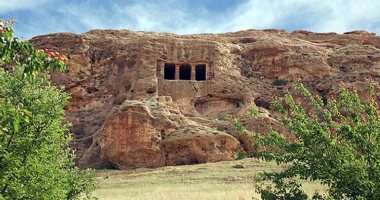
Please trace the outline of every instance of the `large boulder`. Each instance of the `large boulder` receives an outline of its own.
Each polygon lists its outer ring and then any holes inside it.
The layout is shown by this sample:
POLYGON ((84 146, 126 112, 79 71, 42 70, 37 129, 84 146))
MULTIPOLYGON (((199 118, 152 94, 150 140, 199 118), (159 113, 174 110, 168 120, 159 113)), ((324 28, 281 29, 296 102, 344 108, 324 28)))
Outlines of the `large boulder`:
POLYGON ((120 169, 125 169, 141 167, 156 167, 168 165, 193 164, 198 163, 212 162, 235 159, 239 146, 239 142, 233 137, 225 133, 200 125, 195 122, 186 119, 176 107, 170 107, 172 103, 169 98, 162 97, 143 101, 131 100, 127 100, 119 107, 112 112, 97 136, 97 139, 101 149, 101 155, 103 159, 111 163, 120 169))
POLYGON ((153 116, 151 116, 148 108, 143 105, 138 106, 134 105, 129 107, 115 110, 105 123, 103 128, 100 133, 99 138, 99 142, 101 149, 101 154, 102 158, 112 163, 121 169, 133 167, 157 167, 165 165, 165 159, 160 147, 160 143, 162 139, 160 132, 153 125, 153 116))

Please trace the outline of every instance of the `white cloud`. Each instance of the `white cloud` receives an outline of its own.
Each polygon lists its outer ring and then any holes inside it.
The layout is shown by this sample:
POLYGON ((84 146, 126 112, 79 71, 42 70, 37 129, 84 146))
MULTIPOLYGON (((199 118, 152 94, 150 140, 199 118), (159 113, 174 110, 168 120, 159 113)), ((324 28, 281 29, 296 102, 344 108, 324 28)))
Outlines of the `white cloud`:
POLYGON ((353 0, 270 0, 266 1, 250 0, 239 5, 232 10, 224 11, 220 11, 222 14, 214 16, 204 8, 189 8, 181 1, 170 1, 163 3, 157 3, 157 1, 139 1, 131 5, 127 5, 123 7, 118 6, 118 12, 123 16, 127 16, 130 20, 127 27, 122 23, 118 26, 140 30, 173 32, 182 34, 208 32, 225 32, 236 31, 246 29, 282 28, 291 30, 295 28, 307 29, 320 32, 343 32, 358 29, 370 29, 370 31, 380 32, 380 14, 380 1, 374 0, 363 0, 361 1, 353 0), (297 27, 286 27, 287 24, 292 24, 297 27))
POLYGON ((303 20, 298 22, 298 26, 302 28, 320 32, 343 32, 355 29, 372 29, 371 31, 380 32, 380 27, 371 27, 372 24, 379 24, 380 20, 380 1, 374 0, 364 0, 360 1, 352 0, 336 0, 332 1, 328 0, 300 0, 266 1, 264 2, 260 1, 252 0, 239 6, 227 19, 225 25, 218 25, 217 30, 221 32, 230 31, 234 31, 252 28, 258 29, 267 28, 285 28, 292 29, 292 27, 284 27, 283 22, 292 22, 297 24, 297 20, 303 20), (310 23, 301 24, 306 21, 310 23))
POLYGON ((42 5, 50 1, 50 0, 9 0, 4 0, 0 1, 0 13, 5 13, 18 10, 30 10, 42 5))
MULTIPOLYGON (((32 31, 26 31, 31 35, 45 31, 45 33, 52 32, 70 31, 79 33, 94 29, 125 29, 149 31, 170 32, 181 34, 230 32, 248 29, 280 28, 289 30, 300 29, 306 29, 319 32, 343 32, 360 29, 380 33, 380 0, 374 0, 287 0, 249 0, 237 5, 231 5, 224 10, 212 11, 201 5, 194 6, 188 1, 182 0, 153 1, 147 0, 141 0, 130 3, 110 3, 106 6, 100 3, 96 4, 90 1, 82 1, 64 2, 55 7, 41 6, 37 9, 31 11, 38 16, 39 24, 35 24, 32 31), (45 11, 50 8, 49 12, 45 11)), ((22 5, 14 0, 0 3, 0 10, 15 9, 20 9, 37 4, 45 4, 50 0, 25 0, 22 5)))
POLYGON ((187 26, 192 26, 197 21, 197 17, 192 16, 190 12, 196 10, 196 8, 190 8, 183 5, 181 1, 168 1, 165 3, 161 3, 157 1, 138 1, 140 2, 128 5, 115 5, 116 10, 123 20, 118 21, 122 27, 132 29, 148 31, 161 31, 170 32, 183 33, 187 26))
POLYGON ((327 32, 331 31, 340 32, 344 32, 359 29, 370 29, 375 32, 380 33, 380 27, 373 27, 372 25, 379 24, 380 20, 380 1, 372 0, 360 0, 362 1, 349 0, 345 1, 339 0, 320 5, 320 9, 323 10, 321 14, 323 15, 316 25, 311 28, 317 31, 327 32))
POLYGON ((83 4, 77 3, 76 5, 72 4, 68 4, 64 5, 57 9, 60 14, 64 16, 65 16, 64 22, 67 26, 72 27, 90 29, 96 29, 103 28, 105 23, 103 13, 105 12, 100 7, 95 9, 90 6, 92 5, 87 4, 83 4))

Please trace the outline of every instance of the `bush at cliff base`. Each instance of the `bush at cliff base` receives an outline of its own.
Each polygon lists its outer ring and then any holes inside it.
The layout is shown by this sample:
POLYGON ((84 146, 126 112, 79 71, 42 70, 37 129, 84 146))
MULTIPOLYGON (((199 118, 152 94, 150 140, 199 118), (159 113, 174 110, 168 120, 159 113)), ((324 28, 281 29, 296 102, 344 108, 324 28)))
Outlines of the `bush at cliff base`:
POLYGON ((275 100, 274 109, 280 112, 282 124, 288 129, 289 133, 279 133, 272 131, 265 136, 255 135, 255 145, 259 152, 259 157, 269 161, 273 161, 286 167, 283 171, 264 173, 260 175, 257 190, 261 195, 261 199, 306 199, 310 198, 302 189, 300 180, 306 180, 317 181, 327 186, 328 190, 326 194, 315 192, 311 198, 316 199, 366 199, 371 200, 380 199, 380 125, 379 108, 377 101, 376 82, 369 79, 367 98, 360 98, 357 91, 342 84, 341 88, 337 93, 332 95, 324 102, 321 97, 308 91, 299 81, 293 85, 294 92, 287 91, 284 98, 275 100))
POLYGON ((72 149, 68 148, 71 138, 68 128, 68 124, 64 121, 64 112, 63 107, 68 100, 68 96, 61 88, 52 86, 49 80, 48 70, 64 70, 66 57, 56 52, 37 50, 29 43, 25 41, 21 41, 13 35, 12 21, 0 20, 0 199, 66 199, 89 198, 90 191, 94 188, 94 173, 89 170, 80 170, 73 164, 74 154, 72 149))

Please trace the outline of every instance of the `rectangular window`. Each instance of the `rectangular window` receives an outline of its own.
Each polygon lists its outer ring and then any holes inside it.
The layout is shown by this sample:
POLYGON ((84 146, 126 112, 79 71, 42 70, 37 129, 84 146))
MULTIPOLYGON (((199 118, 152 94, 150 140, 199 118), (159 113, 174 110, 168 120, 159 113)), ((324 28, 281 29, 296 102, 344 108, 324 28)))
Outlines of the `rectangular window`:
POLYGON ((173 80, 175 80, 175 66, 176 65, 172 64, 165 63, 164 68, 164 79, 173 80))
POLYGON ((206 65, 204 64, 200 64, 195 66, 196 67, 195 70, 195 80, 199 81, 203 81, 206 80, 206 65))
POLYGON ((182 80, 190 80, 191 78, 191 66, 187 64, 182 64, 184 65, 180 65, 179 72, 179 79, 182 80))

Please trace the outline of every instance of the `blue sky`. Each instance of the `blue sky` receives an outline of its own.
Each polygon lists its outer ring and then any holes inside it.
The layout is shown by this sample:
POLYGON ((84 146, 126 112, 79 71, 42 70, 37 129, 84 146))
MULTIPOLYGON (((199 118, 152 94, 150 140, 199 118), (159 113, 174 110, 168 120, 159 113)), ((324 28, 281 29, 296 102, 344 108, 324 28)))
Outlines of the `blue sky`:
POLYGON ((380 34, 380 0, 212 0, 92 0, 0 0, 0 17, 5 18, 9 15, 17 19, 17 23, 15 27, 16 35, 25 39, 29 39, 34 36, 56 32, 67 32, 82 33, 94 29, 126 29, 138 31, 146 31, 169 32, 181 34, 202 33, 216 33, 237 31, 247 29, 262 29, 273 28, 284 29, 289 31, 303 29, 319 32, 344 32, 354 30, 366 30, 380 34))

